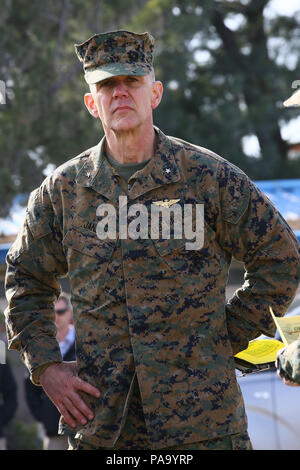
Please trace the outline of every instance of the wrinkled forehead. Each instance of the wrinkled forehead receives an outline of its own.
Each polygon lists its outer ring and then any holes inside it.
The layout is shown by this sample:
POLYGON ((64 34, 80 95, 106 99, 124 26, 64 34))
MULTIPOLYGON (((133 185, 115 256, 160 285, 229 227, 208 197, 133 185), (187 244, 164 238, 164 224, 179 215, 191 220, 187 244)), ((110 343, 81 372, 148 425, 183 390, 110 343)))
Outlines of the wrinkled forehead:
POLYGON ((90 89, 92 92, 97 90, 103 86, 103 85, 110 84, 112 85, 129 81, 138 81, 143 83, 147 83, 151 84, 154 81, 152 77, 152 74, 147 74, 145 75, 136 76, 128 75, 119 75, 113 76, 89 85, 90 89))

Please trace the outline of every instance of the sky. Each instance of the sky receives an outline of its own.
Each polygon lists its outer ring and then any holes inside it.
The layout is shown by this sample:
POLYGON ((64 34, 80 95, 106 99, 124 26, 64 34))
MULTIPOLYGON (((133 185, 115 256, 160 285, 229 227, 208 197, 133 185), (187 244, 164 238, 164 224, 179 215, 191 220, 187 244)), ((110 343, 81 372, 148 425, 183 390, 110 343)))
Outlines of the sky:
POLYGON ((299 0, 272 0, 266 8, 265 10, 265 14, 273 17, 277 14, 284 15, 292 15, 296 12, 294 11, 300 10, 300 4, 299 0))

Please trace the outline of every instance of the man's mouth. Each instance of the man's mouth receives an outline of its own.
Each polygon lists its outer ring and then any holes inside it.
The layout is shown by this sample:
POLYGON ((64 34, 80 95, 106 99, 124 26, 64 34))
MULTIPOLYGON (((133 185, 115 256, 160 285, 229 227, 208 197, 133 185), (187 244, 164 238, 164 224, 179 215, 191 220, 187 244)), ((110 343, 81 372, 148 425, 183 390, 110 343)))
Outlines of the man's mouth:
POLYGON ((113 112, 119 111, 123 111, 132 110, 132 108, 128 106, 118 106, 113 112))

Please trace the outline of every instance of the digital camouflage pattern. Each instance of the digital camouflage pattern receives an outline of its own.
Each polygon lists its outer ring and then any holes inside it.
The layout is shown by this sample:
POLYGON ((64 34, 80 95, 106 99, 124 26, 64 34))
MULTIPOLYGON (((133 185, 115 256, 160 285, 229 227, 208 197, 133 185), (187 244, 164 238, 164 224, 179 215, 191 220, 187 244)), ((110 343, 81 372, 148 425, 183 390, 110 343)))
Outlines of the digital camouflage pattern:
POLYGON ((286 347, 280 352, 277 359, 278 369, 281 376, 286 378, 300 385, 300 338, 290 344, 286 347))
MULTIPOLYGON (((137 381, 135 376, 132 395, 130 399, 130 403, 127 416, 119 437, 114 447, 115 450, 149 450, 151 447, 144 416, 141 397, 137 381)), ((168 447, 168 450, 252 450, 251 442, 248 433, 243 433, 235 434, 198 442, 192 442, 187 444, 183 443, 177 446, 168 447)), ((96 439, 94 443, 80 440, 69 436, 69 450, 112 450, 108 447, 98 447, 96 439)))
POLYGON ((92 84, 116 75, 147 75, 152 71, 153 63, 154 38, 147 32, 140 34, 122 30, 106 33, 96 34, 81 44, 75 45, 75 48, 78 59, 82 62, 86 80, 88 84, 92 84))
MULTIPOLYGON (((277 368, 282 378, 285 378, 299 384, 300 386, 300 339, 285 347, 279 354, 277 360, 277 368)), ((300 90, 297 90, 294 94, 283 103, 285 107, 300 107, 300 90)))
MULTIPOLYGON (((9 347, 20 350, 31 373, 42 364, 62 360, 55 336, 53 302, 60 291, 57 277, 68 274, 70 278, 76 335, 78 375, 101 391, 101 398, 82 394, 96 417, 85 426, 79 425, 75 439, 82 444, 96 447, 114 447, 125 423, 135 378, 139 386, 148 437, 152 449, 171 447, 247 432, 247 422, 242 396, 236 380, 233 355, 248 346, 248 341, 262 333, 274 335, 274 324, 268 309, 271 305, 276 315, 283 316, 294 297, 299 283, 299 245, 293 232, 269 200, 241 170, 213 152, 173 137, 168 137, 155 127, 158 140, 156 152, 144 168, 128 179, 128 206, 138 202, 149 208, 154 201, 179 199, 179 205, 203 203, 205 215, 204 244, 200 250, 185 250, 186 239, 115 239, 100 240, 96 233, 96 210, 100 204, 110 202, 118 211, 119 195, 126 195, 120 184, 118 175, 103 156, 105 138, 97 145, 59 167, 31 194, 23 227, 8 253, 6 283, 8 306, 6 312, 9 347), (232 256, 246 264, 245 283, 226 304, 225 289, 232 256)), ((68 427, 62 424, 65 433, 68 427)))

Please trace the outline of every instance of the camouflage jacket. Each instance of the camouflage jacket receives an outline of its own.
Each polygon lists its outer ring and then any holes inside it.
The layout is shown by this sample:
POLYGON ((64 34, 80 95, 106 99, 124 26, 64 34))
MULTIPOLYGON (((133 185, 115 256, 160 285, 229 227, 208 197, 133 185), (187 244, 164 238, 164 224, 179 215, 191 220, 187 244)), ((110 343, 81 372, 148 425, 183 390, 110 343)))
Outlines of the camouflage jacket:
POLYGON ((233 354, 247 347, 248 341, 262 333, 273 335, 274 327, 269 311, 270 304, 276 315, 283 315, 293 299, 299 283, 299 246, 293 232, 268 199, 242 171, 221 157, 205 149, 164 134, 156 128, 158 143, 156 153, 146 166, 131 176, 128 182, 128 207, 137 202, 149 208, 154 201, 177 200, 177 204, 204 204, 204 245, 198 250, 186 250, 187 238, 164 237, 100 239, 97 235, 97 207, 108 202, 119 212, 119 196, 126 196, 115 171, 103 156, 103 140, 97 145, 62 165, 31 194, 24 224, 7 256, 7 329, 10 348, 20 349, 30 372, 45 363, 62 360, 55 336, 53 301, 59 293, 58 276, 70 276, 76 335, 78 375, 101 390, 102 394, 99 400, 87 395, 83 396, 95 414, 95 419, 84 427, 78 426, 77 437, 96 446, 113 446, 125 420, 129 394, 136 371, 149 438, 154 449, 246 431, 247 424, 242 396, 236 380, 233 354), (246 264, 245 282, 228 303, 225 299, 225 289, 232 256, 246 264))
POLYGON ((282 350, 279 354, 277 359, 278 367, 280 371, 281 375, 290 380, 291 380, 300 385, 300 338, 290 344, 282 350))

